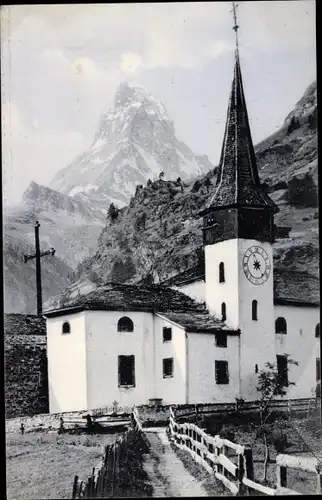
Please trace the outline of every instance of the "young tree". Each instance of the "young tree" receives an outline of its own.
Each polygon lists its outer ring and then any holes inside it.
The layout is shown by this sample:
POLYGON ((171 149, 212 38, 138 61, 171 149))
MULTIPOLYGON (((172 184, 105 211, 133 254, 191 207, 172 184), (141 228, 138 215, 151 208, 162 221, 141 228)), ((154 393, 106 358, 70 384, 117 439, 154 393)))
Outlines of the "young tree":
POLYGON ((162 171, 161 171, 159 175, 159 178, 160 180, 164 178, 165 173, 162 171))
POLYGON ((208 194, 209 190, 209 189, 212 185, 212 183, 209 177, 207 177, 205 181, 205 184, 206 188, 208 194))
POLYGON ((117 218, 119 213, 119 209, 112 203, 111 203, 108 210, 108 216, 113 223, 117 218))
MULTIPOLYGON (((287 381, 279 374, 275 363, 266 362, 266 370, 260 370, 258 374, 258 384, 255 389, 259 392, 260 427, 260 431, 264 442, 265 450, 265 456, 263 474, 263 481, 267 482, 267 468, 270 457, 269 455, 268 434, 266 425, 269 417, 272 415, 274 409, 271 403, 277 396, 285 396, 287 393, 287 387, 296 383, 287 381)), ((298 365, 298 362, 291 359, 286 354, 287 368, 289 364, 298 365)))

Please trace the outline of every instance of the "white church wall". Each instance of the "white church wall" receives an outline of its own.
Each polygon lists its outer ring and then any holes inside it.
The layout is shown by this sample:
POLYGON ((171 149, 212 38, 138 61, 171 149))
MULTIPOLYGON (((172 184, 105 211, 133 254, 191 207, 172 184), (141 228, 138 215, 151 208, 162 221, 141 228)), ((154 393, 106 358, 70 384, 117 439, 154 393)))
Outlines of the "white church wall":
POLYGON ((206 299, 206 290, 205 281, 203 280, 197 280, 197 281, 185 285, 177 286, 172 287, 173 289, 178 290, 183 293, 184 293, 189 296, 193 299, 197 301, 204 302, 206 299))
POLYGON ((162 398, 164 404, 182 404, 186 403, 186 347, 185 330, 181 327, 163 317, 162 314, 156 314, 155 319, 155 370, 156 384, 155 397, 162 398), (173 377, 163 377, 163 359, 173 358, 173 377), (163 341, 163 327, 170 327, 172 331, 172 337, 171 341, 163 341))
POLYGON ((201 403, 224 402, 233 402, 239 397, 240 389, 239 366, 239 336, 227 336, 227 347, 216 347, 215 338, 215 334, 197 333, 188 333, 188 357, 189 377, 188 384, 189 398, 188 402, 194 404, 201 403), (215 376, 215 361, 228 361, 229 384, 217 384, 215 376))
POLYGON ((144 404, 148 404, 148 399, 154 396, 154 385, 153 352, 154 348, 153 341, 153 317, 152 313, 113 311, 87 311, 86 316, 86 345, 87 355, 86 359, 87 373, 87 390, 89 407, 93 408, 111 404, 116 401, 122 406, 144 404), (118 372, 118 355, 135 355, 135 387, 119 387, 118 372), (130 317, 134 324, 134 332, 117 332, 117 326, 119 319, 124 316, 130 317))
POLYGON ((62 412, 87 409, 86 374, 85 330, 85 318, 84 313, 78 313, 59 317, 47 318, 47 345, 48 367, 49 393, 49 409, 50 413, 58 413, 62 412), (67 321, 70 325, 70 333, 62 333, 62 325, 67 321))
POLYGON ((315 328, 320 319, 319 308, 305 307, 283 306, 276 305, 274 309, 275 318, 282 317, 286 319, 287 325, 287 334, 275 334, 275 338, 276 354, 282 355, 287 354, 294 360, 298 362, 299 366, 289 365, 288 377, 290 382, 295 382, 296 386, 290 386, 288 392, 288 397, 294 399, 312 397, 311 389, 316 387, 316 359, 320 357, 320 347, 319 343, 320 339, 315 337, 315 328))
POLYGON ((205 246, 205 271, 206 281, 205 286, 206 302, 210 311, 220 318, 221 316, 221 304, 225 302, 227 310, 227 318, 226 323, 234 328, 238 328, 239 316, 238 291, 238 240, 234 239, 205 246), (219 264, 224 261, 225 277, 225 283, 219 283, 219 264))

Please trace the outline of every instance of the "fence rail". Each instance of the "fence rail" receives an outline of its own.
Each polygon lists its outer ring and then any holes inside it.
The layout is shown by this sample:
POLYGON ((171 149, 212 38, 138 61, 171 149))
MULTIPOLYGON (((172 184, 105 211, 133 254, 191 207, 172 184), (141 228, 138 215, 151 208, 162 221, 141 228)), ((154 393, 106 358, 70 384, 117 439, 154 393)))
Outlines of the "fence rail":
POLYGON ((287 468, 309 472, 316 474, 316 490, 317 494, 321 495, 322 491, 322 463, 317 460, 317 458, 309 457, 304 457, 292 456, 283 454, 279 454, 276 458, 277 470, 277 486, 279 491, 281 495, 287 490, 291 494, 300 494, 287 488, 287 468))
MULTIPOLYGON (((255 413, 260 411, 260 402, 256 401, 246 402, 238 401, 234 403, 222 403, 200 404, 192 404, 173 406, 172 411, 177 419, 186 418, 197 415, 218 414, 227 413, 229 414, 238 412, 239 413, 255 413)), ((289 415, 299 413, 309 413, 312 409, 316 409, 317 404, 315 398, 307 398, 303 399, 274 400, 269 405, 277 411, 289 413, 289 415)))

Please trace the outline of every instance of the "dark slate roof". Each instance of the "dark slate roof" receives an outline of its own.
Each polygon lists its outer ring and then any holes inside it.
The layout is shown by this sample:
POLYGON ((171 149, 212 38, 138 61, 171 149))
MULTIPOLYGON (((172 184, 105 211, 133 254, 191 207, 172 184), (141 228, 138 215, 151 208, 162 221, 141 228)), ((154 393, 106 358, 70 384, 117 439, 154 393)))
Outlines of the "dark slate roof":
POLYGON ((13 313, 9 314, 4 314, 4 331, 5 335, 46 335, 46 322, 44 318, 40 316, 32 315, 18 314, 13 313))
POLYGON ((228 328, 226 324, 222 321, 209 314, 194 313, 188 312, 190 313, 184 312, 185 313, 177 312, 166 312, 162 315, 171 321, 172 321, 184 327, 187 332, 204 333, 215 333, 220 331, 229 333, 231 335, 239 335, 241 331, 228 328))
POLYGON ((87 310, 105 310, 156 312, 163 314, 171 320, 177 322, 183 326, 190 325, 195 332, 198 324, 203 325, 204 331, 223 331, 234 334, 237 331, 231 329, 221 321, 213 315, 209 314, 204 303, 199 303, 183 293, 164 286, 156 285, 134 285, 110 283, 103 286, 99 287, 93 291, 70 302, 62 308, 44 312, 44 316, 49 317, 60 316, 87 310))
POLYGON ((319 306, 320 302, 320 279, 304 271, 301 272, 284 269, 274 269, 274 302, 278 305, 311 306, 319 306))
MULTIPOLYGON (((294 271, 277 267, 274 271, 274 304, 279 305, 308 306, 319 306, 320 302, 320 282, 318 278, 304 271, 294 271)), ((182 286, 200 280, 205 280, 205 274, 204 269, 201 269, 201 264, 180 273, 168 279, 161 284, 165 286, 182 286)))
POLYGON ((199 214, 201 215, 211 210, 218 209, 230 206, 240 207, 251 206, 271 208, 275 213, 279 210, 277 206, 261 188, 254 149, 252 140, 242 80, 238 50, 236 50, 234 74, 228 107, 226 125, 219 166, 215 191, 205 209, 199 214))
POLYGON ((4 347, 5 351, 20 346, 28 350, 37 347, 44 349, 46 348, 46 321, 44 318, 33 315, 16 314, 12 313, 13 314, 4 314, 4 347))

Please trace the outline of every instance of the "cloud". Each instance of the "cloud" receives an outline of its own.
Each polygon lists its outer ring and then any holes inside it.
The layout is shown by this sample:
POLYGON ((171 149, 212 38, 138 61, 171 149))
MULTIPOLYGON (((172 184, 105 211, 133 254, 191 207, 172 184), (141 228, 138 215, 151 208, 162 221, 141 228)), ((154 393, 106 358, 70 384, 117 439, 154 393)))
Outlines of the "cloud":
POLYGON ((126 74, 131 74, 129 75, 135 74, 138 68, 143 66, 143 62, 141 56, 138 54, 131 52, 127 52, 127 53, 121 55, 121 70, 126 74))

